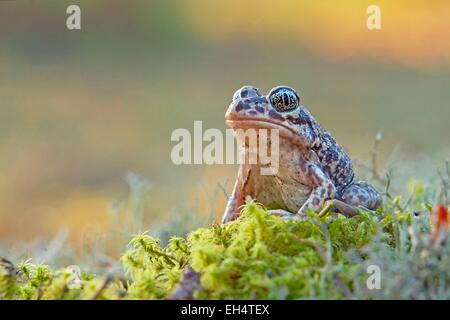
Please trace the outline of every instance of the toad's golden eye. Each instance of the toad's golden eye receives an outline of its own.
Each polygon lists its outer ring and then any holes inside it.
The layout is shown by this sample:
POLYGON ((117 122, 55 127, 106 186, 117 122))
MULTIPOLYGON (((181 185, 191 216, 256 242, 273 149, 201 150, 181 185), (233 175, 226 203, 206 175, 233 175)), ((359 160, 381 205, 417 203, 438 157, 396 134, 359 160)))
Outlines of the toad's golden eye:
POLYGON ((281 112, 285 111, 289 111, 294 109, 298 107, 300 103, 300 98, 296 91, 289 87, 284 86, 280 86, 272 89, 268 94, 268 98, 271 104, 276 110, 281 112))

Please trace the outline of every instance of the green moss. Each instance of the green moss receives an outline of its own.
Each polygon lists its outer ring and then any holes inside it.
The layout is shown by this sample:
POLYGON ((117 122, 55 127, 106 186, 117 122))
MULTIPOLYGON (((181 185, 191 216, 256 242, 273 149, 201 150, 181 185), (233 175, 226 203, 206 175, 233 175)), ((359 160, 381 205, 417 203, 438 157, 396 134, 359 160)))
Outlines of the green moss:
POLYGON ((223 299, 227 298, 252 299, 273 299, 284 298, 291 299, 309 297, 322 297, 339 298, 345 295, 333 286, 334 273, 344 273, 351 270, 352 266, 347 264, 346 254, 341 250, 352 248, 359 248, 368 242, 376 229, 376 220, 365 214, 349 220, 342 216, 334 217, 330 216, 320 219, 316 215, 305 221, 287 221, 269 214, 260 206, 253 202, 246 205, 242 215, 238 220, 223 227, 196 230, 188 237, 191 248, 191 263, 194 269, 201 274, 201 281, 204 291, 197 294, 198 298, 223 299))
POLYGON ((246 205, 239 219, 224 226, 197 229, 189 234, 186 241, 180 238, 172 238, 166 248, 160 248, 157 241, 146 234, 136 236, 130 243, 130 248, 122 258, 131 279, 129 293, 132 298, 161 298, 167 296, 178 281, 184 266, 189 263, 201 276, 201 283, 204 290, 196 293, 196 298, 207 299, 265 299, 319 297, 342 298, 345 293, 336 289, 334 279, 341 279, 343 284, 355 268, 346 257, 346 250, 361 248, 368 243, 377 230, 378 223, 376 218, 366 213, 350 219, 340 215, 336 216, 329 215, 321 218, 312 213, 308 221, 287 221, 269 214, 258 204, 252 202, 246 205))
MULTIPOLYGON (((74 273, 69 269, 52 270, 46 265, 34 265, 28 260, 15 267, 8 263, 0 269, 0 298, 16 299, 162 299, 171 294, 188 264, 200 274, 200 280, 203 290, 195 292, 195 297, 201 299, 308 299, 313 298, 332 299, 355 298, 385 298, 395 291, 391 286, 387 291, 367 292, 365 285, 367 275, 365 267, 368 263, 378 264, 394 278, 397 268, 415 277, 415 286, 424 291, 438 289, 446 296, 450 277, 440 265, 438 261, 449 260, 450 247, 447 242, 444 247, 432 250, 427 249, 429 233, 429 215, 417 217, 404 210, 379 210, 374 214, 361 211, 359 215, 349 218, 332 212, 321 217, 310 211, 307 221, 287 220, 271 215, 261 206, 252 201, 245 206, 239 219, 223 226, 216 226, 194 230, 186 238, 172 237, 165 247, 147 233, 134 235, 121 259, 124 267, 126 281, 96 276, 82 272, 78 287, 73 288, 68 285, 74 273), (416 275, 413 270, 425 270, 416 275)), ((406 297, 416 297, 414 292, 406 297)))
POLYGON ((141 299, 156 299, 165 297, 171 291, 178 281, 181 275, 182 271, 189 259, 189 252, 187 243, 184 239, 177 237, 171 238, 166 248, 159 247, 159 241, 145 233, 140 235, 136 235, 131 241, 129 250, 123 255, 122 260, 127 274, 131 280, 128 284, 128 291, 130 298, 141 299))

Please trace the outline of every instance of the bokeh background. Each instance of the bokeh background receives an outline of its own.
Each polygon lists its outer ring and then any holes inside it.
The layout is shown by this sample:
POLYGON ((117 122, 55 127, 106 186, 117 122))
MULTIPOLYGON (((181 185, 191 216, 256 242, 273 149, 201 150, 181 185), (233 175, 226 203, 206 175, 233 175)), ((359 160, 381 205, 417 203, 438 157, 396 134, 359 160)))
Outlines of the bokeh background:
POLYGON ((223 116, 234 91, 245 84, 255 85, 265 92, 280 84, 290 85, 300 92, 303 102, 323 125, 332 132, 353 158, 368 162, 374 138, 379 129, 383 129, 384 137, 379 150, 379 166, 389 164, 411 168, 411 176, 425 176, 445 161, 449 154, 450 118, 450 1, 364 1, 234 0, 220 1, 198 0, 159 1, 137 0, 41 1, 12 0, 0 2, 0 245, 9 254, 16 253, 20 244, 37 242, 58 248, 63 241, 76 249, 91 245, 100 237, 111 236, 113 228, 133 232, 156 228, 168 221, 182 229, 188 227, 194 215, 211 220, 219 216, 225 205, 224 189, 230 191, 237 169, 234 165, 208 165, 176 166, 170 161, 171 133, 176 128, 193 129, 193 120, 203 120, 205 128, 225 128, 223 116), (82 12, 82 31, 66 30, 66 7, 78 3, 82 12), (366 27, 366 9, 372 3, 381 7, 382 30, 370 32, 366 27), (138 217, 139 224, 121 221, 130 211, 138 217))

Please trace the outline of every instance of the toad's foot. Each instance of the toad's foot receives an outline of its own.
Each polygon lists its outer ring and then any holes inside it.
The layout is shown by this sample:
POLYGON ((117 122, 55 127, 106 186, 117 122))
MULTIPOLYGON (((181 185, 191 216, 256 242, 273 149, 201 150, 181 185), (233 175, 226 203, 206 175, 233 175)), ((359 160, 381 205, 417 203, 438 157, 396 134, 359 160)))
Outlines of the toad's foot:
MULTIPOLYGON (((363 206, 354 206, 346 203, 337 199, 332 200, 328 200, 318 214, 319 217, 321 217, 332 211, 340 213, 347 217, 353 217, 359 214, 360 210, 362 210, 371 213, 375 212, 363 206)), ((304 221, 308 219, 308 216, 304 214, 298 213, 295 214, 285 210, 281 209, 267 211, 272 215, 278 216, 285 220, 294 219, 300 221, 304 221)))
POLYGON ((296 219, 294 220, 302 221, 307 220, 308 217, 306 215, 300 214, 295 214, 285 210, 281 209, 276 209, 278 210, 268 210, 269 214, 273 215, 278 216, 285 220, 296 219))
POLYGON ((356 216, 360 211, 361 210, 369 212, 373 214, 375 212, 365 207, 360 205, 358 206, 351 205, 337 199, 333 199, 326 202, 325 206, 322 209, 319 214, 319 216, 323 216, 329 212, 331 211, 335 211, 340 213, 344 215, 344 216, 351 217, 356 216))

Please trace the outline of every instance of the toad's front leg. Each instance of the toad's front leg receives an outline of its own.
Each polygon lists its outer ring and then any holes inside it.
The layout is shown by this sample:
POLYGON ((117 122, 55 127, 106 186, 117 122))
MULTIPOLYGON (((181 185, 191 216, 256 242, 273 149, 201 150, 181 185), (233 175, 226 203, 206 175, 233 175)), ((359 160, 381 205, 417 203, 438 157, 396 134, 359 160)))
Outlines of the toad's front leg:
POLYGON ((222 225, 229 222, 235 220, 239 216, 241 207, 245 204, 245 197, 248 193, 247 187, 249 178, 252 170, 241 165, 238 172, 238 176, 231 195, 228 200, 222 219, 221 223, 222 225))
POLYGON ((298 211, 298 214, 303 215, 310 209, 316 213, 320 211, 326 201, 335 198, 336 189, 333 183, 326 175, 319 166, 312 163, 306 163, 301 166, 301 172, 308 184, 312 187, 312 191, 309 197, 298 211))
POLYGON ((321 168, 313 163, 305 161, 300 164, 300 172, 306 184, 312 187, 311 194, 296 214, 283 210, 269 210, 270 214, 282 217, 284 219, 290 219, 303 220, 307 219, 306 213, 309 209, 317 213, 321 210, 327 200, 335 199, 336 189, 333 183, 326 175, 321 168))

